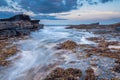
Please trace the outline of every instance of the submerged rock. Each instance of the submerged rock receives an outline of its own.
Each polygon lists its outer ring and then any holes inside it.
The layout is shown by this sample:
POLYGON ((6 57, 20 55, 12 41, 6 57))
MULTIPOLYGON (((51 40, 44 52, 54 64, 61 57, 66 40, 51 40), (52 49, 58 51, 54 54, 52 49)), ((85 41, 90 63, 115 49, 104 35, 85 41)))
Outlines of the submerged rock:
POLYGON ((0 19, 0 39, 3 39, 15 36, 27 35, 30 34, 30 30, 31 31, 43 28, 43 24, 39 24, 39 21, 41 20, 31 20, 29 16, 24 14, 19 14, 21 15, 17 15, 10 18, 4 19, 0 19))

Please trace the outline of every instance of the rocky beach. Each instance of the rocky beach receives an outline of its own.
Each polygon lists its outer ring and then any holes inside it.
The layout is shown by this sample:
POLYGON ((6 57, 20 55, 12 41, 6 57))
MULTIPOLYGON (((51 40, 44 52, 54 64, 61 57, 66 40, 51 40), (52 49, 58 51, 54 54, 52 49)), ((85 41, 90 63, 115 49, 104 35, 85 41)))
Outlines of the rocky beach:
POLYGON ((28 15, 20 14, 7 19, 0 19, 0 80, 120 80, 120 27, 120 23, 111 24, 103 25, 99 23, 85 24, 76 25, 64 26, 44 26, 44 28, 43 29, 43 24, 39 24, 39 20, 31 20, 29 16, 28 15))
POLYGON ((18 49, 16 44, 15 46, 13 43, 18 40, 20 39, 24 39, 26 36, 30 35, 31 31, 35 31, 36 30, 41 29, 43 28, 43 24, 39 24, 39 20, 31 20, 29 16, 24 14, 18 14, 20 15, 16 15, 12 17, 5 19, 0 19, 0 65, 2 66, 6 66, 11 62, 8 60, 6 60, 7 58, 17 53, 18 52, 20 51, 18 49))
POLYGON ((120 80, 120 4, 120 0, 0 0, 0 80, 120 80))

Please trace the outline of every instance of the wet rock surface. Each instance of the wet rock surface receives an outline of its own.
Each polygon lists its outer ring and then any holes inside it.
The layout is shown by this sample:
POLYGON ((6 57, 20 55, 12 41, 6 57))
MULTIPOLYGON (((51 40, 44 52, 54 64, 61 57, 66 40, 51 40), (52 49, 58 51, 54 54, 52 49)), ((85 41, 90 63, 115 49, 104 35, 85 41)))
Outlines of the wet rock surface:
MULTIPOLYGON (((93 28, 85 29, 83 32, 82 29, 77 30, 75 29, 67 32, 68 29, 64 29, 59 32, 56 31, 56 29, 55 29, 56 35, 53 31, 54 27, 52 30, 51 28, 46 31, 46 30, 42 32, 47 32, 47 33, 44 34, 48 34, 47 38, 43 37, 43 39, 39 38, 35 38, 36 34, 39 34, 39 37, 42 31, 38 33, 37 32, 32 40, 30 40, 26 41, 25 44, 23 42, 24 47, 23 50, 23 54, 25 54, 25 56, 22 63, 27 60, 27 65, 23 64, 26 66, 30 66, 32 65, 32 69, 31 66, 30 69, 28 67, 28 72, 24 70, 23 71, 23 73, 21 72, 19 73, 19 70, 22 71, 20 70, 24 69, 23 66, 18 66, 18 72, 17 76, 20 74, 20 76, 16 78, 18 79, 17 80, 25 79, 23 80, 118 80, 120 79, 119 68, 119 60, 120 54, 119 56, 120 50, 119 48, 120 44, 119 40, 120 40, 119 34, 120 35, 118 31, 106 32, 113 28, 106 28, 104 29, 99 27, 97 28, 93 28), (96 34, 94 33, 100 30, 105 30, 105 32, 102 32, 96 34), (50 33, 51 33, 53 37, 51 37, 50 33), (34 41, 36 43, 31 43, 34 41), (55 64, 51 66, 50 67, 51 64, 55 64), (49 31, 51 32, 48 33, 48 30, 49 31), (28 59, 28 60, 26 59, 27 57, 28 59), (35 66, 37 65, 38 67, 35 66)), ((90 24, 94 26, 100 25, 97 23, 95 24, 90 24)), ((12 79, 16 80, 13 75, 12 79)), ((57 29, 59 31, 60 27, 59 29, 57 29)), ((22 61, 21 59, 20 63, 22 61)))
POLYGON ((69 40, 66 41, 60 44, 57 45, 59 46, 55 48, 59 49, 62 49, 71 50, 75 49, 78 45, 76 42, 69 40))
POLYGON ((59 67, 57 68, 50 73, 44 80, 97 80, 97 78, 94 73, 94 70, 91 68, 89 68, 85 71, 85 75, 83 75, 81 70, 80 69, 76 69, 72 68, 64 69, 59 67))
POLYGON ((2 40, 4 41, 0 41, 0 66, 8 66, 10 62, 9 60, 5 60, 11 56, 16 54, 19 50, 18 50, 16 45, 12 45, 12 43, 8 40, 2 40))
POLYGON ((49 75, 43 80, 79 80, 82 75, 82 74, 81 70, 77 69, 70 68, 66 69, 61 68, 57 68, 51 72, 50 75, 49 75))
POLYGON ((85 72, 86 72, 85 79, 83 80, 97 80, 96 75, 95 77, 94 70, 92 68, 88 68, 85 72))
MULTIPOLYGON (((96 36, 92 37, 85 38, 89 41, 91 41, 95 43, 94 45, 88 44, 77 44, 80 50, 80 54, 81 53, 85 54, 86 57, 84 58, 90 58, 94 56, 99 56, 118 60, 119 62, 120 58, 120 44, 119 40, 120 40, 119 34, 120 36, 119 29, 120 23, 113 24, 109 25, 102 25, 95 23, 97 24, 86 24, 74 26, 74 25, 66 28, 69 29, 77 29, 81 30, 83 29, 90 32, 95 33, 93 34, 96 36)), ((91 74, 95 71, 93 70, 92 72, 92 69, 90 69, 91 75, 86 76, 85 80, 110 80, 108 79, 113 80, 120 80, 120 77, 119 79, 118 74, 116 78, 115 76, 107 79, 108 78, 100 78, 100 75, 96 77, 94 73, 93 75, 91 74)), ((115 62, 114 64, 118 64, 116 65, 113 67, 112 66, 112 71, 116 73, 117 74, 113 74, 115 75, 120 73, 119 69, 120 67, 120 65, 117 61, 117 63, 115 62)), ((92 63, 91 66, 96 67, 98 67, 98 64, 94 63, 92 63)), ((89 71, 90 70, 86 71, 89 75, 89 71)), ((109 64, 111 63, 106 63, 109 64)))
MULTIPOLYGON (((116 46, 120 46, 120 44, 119 39, 120 39, 118 31, 109 31, 116 25, 111 25, 110 29, 109 27, 108 27, 104 29, 100 26, 96 28, 97 25, 98 26, 99 24, 97 23, 95 24, 90 24, 95 27, 95 28, 90 28, 90 26, 85 25, 83 25, 88 27, 86 30, 87 31, 91 33, 94 33, 94 36, 92 37, 87 37, 83 40, 88 41, 92 42, 91 43, 91 44, 80 43, 76 41, 72 40, 65 40, 64 42, 58 43, 55 46, 55 50, 58 51, 62 51, 55 54, 58 60, 63 61, 62 64, 59 64, 59 61, 58 64, 63 67, 59 67, 53 70, 48 74, 44 80, 120 80, 119 71, 119 62, 115 62, 115 60, 120 60, 120 51, 119 47, 117 48, 113 47, 116 46), (97 33, 96 32, 100 30, 102 30, 101 32, 97 33), (72 54, 73 53, 75 54, 72 54)), ((81 29, 80 27, 79 29, 81 29)))

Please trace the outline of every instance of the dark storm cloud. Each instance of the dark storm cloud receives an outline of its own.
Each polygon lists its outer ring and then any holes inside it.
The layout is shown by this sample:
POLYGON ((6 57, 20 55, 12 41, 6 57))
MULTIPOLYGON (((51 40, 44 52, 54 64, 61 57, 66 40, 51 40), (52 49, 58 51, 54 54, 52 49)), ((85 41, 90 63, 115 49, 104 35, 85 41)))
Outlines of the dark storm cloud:
POLYGON ((91 0, 85 0, 89 3, 88 4, 92 5, 102 3, 112 2, 114 0, 97 0, 99 1, 91 0))
POLYGON ((22 1, 18 4, 22 5, 23 8, 27 10, 31 10, 36 13, 58 13, 68 11, 73 9, 77 9, 77 2, 76 4, 77 0, 20 0, 22 1))
MULTIPOLYGON (((16 10, 16 14, 18 12, 23 12, 24 14, 24 11, 30 11, 36 14, 42 13, 47 14, 51 13, 55 13, 68 12, 68 11, 78 9, 79 6, 79 8, 83 6, 84 6, 84 4, 85 2, 91 5, 96 5, 100 3, 104 3, 103 4, 108 2, 117 1, 115 0, 0 0, 0 8, 1 6, 3 7, 7 7, 11 9, 16 10)), ((46 19, 59 20, 56 16, 42 15, 40 15, 42 16, 38 18, 42 19, 46 19)), ((11 15, 11 13, 14 13, 15 12, 10 11, 12 12, 4 12, 4 8, 3 10, 2 8, 1 11, 3 11, 3 12, 0 12, 0 17, 11 15)), ((64 16, 65 16, 70 14, 60 14, 64 16)))
POLYGON ((114 0, 100 0, 100 2, 105 3, 112 1, 114 0))
POLYGON ((11 1, 5 0, 0 0, 0 6, 7 6, 9 3, 9 8, 11 4, 11 6, 14 6, 14 3, 18 3, 19 6, 24 9, 27 10, 31 11, 37 14, 38 13, 55 13, 66 12, 72 10, 77 9, 78 5, 80 6, 78 7, 84 6, 84 1, 85 1, 89 4, 92 5, 102 3, 106 3, 114 0, 10 0, 11 1))
MULTIPOLYGON (((78 3, 78 0, 22 0, 18 3, 23 6, 21 7, 27 10, 30 10, 36 13, 57 13, 69 11, 75 9, 77 9, 78 4, 80 8, 82 5, 83 7, 84 3, 83 1, 85 1, 85 0, 79 0, 80 3, 78 3)), ((102 3, 106 3, 114 0, 96 0, 98 1, 92 0, 86 0, 86 2, 88 2, 88 4, 92 5, 102 3)))

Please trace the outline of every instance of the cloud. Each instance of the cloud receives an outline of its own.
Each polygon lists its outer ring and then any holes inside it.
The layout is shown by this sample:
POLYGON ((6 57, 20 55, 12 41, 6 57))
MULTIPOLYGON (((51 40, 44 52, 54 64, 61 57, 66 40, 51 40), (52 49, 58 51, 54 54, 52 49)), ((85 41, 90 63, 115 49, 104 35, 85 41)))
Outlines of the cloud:
POLYGON ((8 5, 6 1, 4 0, 0 0, 0 6, 7 6, 8 5))
POLYGON ((45 14, 51 13, 55 13, 68 12, 68 11, 77 9, 78 7, 79 5, 79 7, 84 6, 85 3, 87 3, 91 5, 102 3, 106 3, 114 0, 1 0, 0 2, 0 6, 8 7, 13 9, 17 11, 22 11, 20 12, 25 11, 30 11, 37 14, 42 13, 47 13, 45 14))
MULTIPOLYGON (((115 0, 0 0, 0 15, 2 14, 4 17, 3 13, 15 13, 13 14, 23 13, 27 14, 33 17, 42 19, 57 20, 63 20, 71 18, 73 19, 74 18, 78 18, 82 15, 81 14, 73 13, 71 17, 71 14, 69 12, 72 12, 70 11, 77 10, 79 7, 79 9, 86 4, 92 5, 96 5, 100 3, 104 4, 108 2, 117 1, 115 0), (68 12, 67 14, 64 12, 68 12), (65 18, 68 17, 70 18, 65 18), (59 16, 61 17, 58 17, 59 16)), ((6 14, 8 15, 10 14, 6 14)))
POLYGON ((101 3, 105 3, 113 1, 114 0, 21 0, 17 3, 20 5, 21 5, 21 7, 27 10, 30 10, 36 13, 57 13, 66 12, 72 10, 74 10, 78 8, 78 4, 79 6, 80 7, 84 6, 85 3, 87 3, 91 5, 93 5, 101 3))
POLYGON ((15 15, 16 14, 20 14, 16 12, 17 13, 11 12, 6 11, 4 12, 0 12, 0 18, 7 18, 15 15))
POLYGON ((114 0, 100 0, 100 2, 105 3, 113 1, 114 0))
POLYGON ((48 15, 39 15, 32 17, 35 19, 40 19, 45 20, 43 19, 47 20, 45 19, 50 20, 66 20, 68 19, 57 18, 56 16, 48 15))
POLYGON ((30 10, 36 13, 58 13, 72 10, 73 9, 77 9, 77 6, 76 1, 78 0, 21 0, 21 2, 19 4, 23 6, 21 7, 27 10, 30 10))

